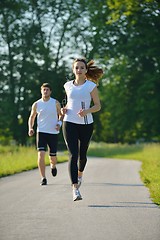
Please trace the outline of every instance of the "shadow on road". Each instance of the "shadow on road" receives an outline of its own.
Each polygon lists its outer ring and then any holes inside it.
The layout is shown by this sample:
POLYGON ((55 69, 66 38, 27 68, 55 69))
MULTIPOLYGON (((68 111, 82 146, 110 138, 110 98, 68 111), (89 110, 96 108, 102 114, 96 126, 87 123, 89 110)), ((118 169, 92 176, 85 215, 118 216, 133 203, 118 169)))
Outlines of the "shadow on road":
POLYGON ((116 186, 129 187, 127 186, 136 187, 144 187, 144 185, 142 184, 128 184, 124 183, 126 184, 120 183, 85 183, 85 185, 90 186, 94 186, 92 185, 97 186, 106 186, 104 185, 109 186, 109 185, 112 186, 116 186))
POLYGON ((112 205, 88 205, 89 208, 143 208, 141 209, 148 208, 154 208, 158 209, 159 207, 153 203, 141 202, 115 202, 115 206, 114 204, 112 205))

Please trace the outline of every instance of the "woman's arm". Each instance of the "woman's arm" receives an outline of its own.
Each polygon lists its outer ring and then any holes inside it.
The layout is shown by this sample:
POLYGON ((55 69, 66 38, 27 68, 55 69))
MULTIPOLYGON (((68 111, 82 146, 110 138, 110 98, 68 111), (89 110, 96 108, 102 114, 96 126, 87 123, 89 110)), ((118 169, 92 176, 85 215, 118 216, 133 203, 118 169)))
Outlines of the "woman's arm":
POLYGON ((89 111, 86 113, 92 113, 97 112, 101 109, 101 105, 100 101, 97 87, 95 87, 91 93, 91 95, 94 105, 90 108, 85 111, 89 111))
POLYGON ((79 116, 83 117, 87 115, 88 113, 92 113, 97 112, 101 109, 101 105, 98 93, 98 90, 96 86, 92 91, 91 94, 92 99, 94 104, 91 108, 84 110, 86 109, 81 109, 78 113, 79 116))

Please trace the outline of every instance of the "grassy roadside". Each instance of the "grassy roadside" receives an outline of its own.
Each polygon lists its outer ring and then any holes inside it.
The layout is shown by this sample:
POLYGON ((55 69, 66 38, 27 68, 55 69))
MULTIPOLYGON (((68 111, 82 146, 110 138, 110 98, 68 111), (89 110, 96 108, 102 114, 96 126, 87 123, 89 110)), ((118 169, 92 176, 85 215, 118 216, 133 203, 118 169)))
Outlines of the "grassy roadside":
MULTIPOLYGON (((37 168, 37 150, 33 147, 19 147, 13 146, 15 147, 7 146, 0 147, 0 177, 2 177, 29 170, 37 168)), ((58 163, 63 162, 68 160, 68 156, 66 154, 64 155, 58 155, 57 159, 58 163)), ((46 153, 46 165, 49 165, 49 159, 46 153)))
MULTIPOLYGON (((140 173, 141 178, 144 183, 149 189, 151 198, 156 204, 160 205, 160 144, 151 144, 127 145, 115 144, 95 143, 91 143, 88 153, 89 156, 93 156, 109 158, 138 160, 142 162, 142 165, 140 173)), ((37 168, 37 150, 33 147, 22 147, 0 146, 0 177, 1 177, 32 169, 37 168)), ((68 156, 66 152, 64 152, 64 155, 58 154, 58 163, 68 161, 68 156)), ((46 156, 46 165, 49 165, 49 160, 46 156)))
POLYGON ((142 162, 142 166, 140 171, 140 175, 142 180, 147 187, 149 188, 151 200, 152 199, 156 204, 160 205, 160 144, 150 144, 128 145, 114 144, 96 143, 92 143, 88 152, 88 155, 92 156, 96 156, 109 158, 124 159, 138 160, 142 162))

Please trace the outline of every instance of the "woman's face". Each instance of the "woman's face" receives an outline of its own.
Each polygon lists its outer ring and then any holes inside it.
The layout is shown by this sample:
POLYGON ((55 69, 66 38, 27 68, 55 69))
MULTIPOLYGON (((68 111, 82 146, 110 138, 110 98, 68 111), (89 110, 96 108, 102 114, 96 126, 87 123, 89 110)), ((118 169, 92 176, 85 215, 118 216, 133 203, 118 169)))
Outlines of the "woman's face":
POLYGON ((77 76, 81 77, 85 77, 85 75, 87 71, 87 70, 85 65, 86 64, 80 61, 76 62, 75 62, 73 66, 73 73, 77 76))

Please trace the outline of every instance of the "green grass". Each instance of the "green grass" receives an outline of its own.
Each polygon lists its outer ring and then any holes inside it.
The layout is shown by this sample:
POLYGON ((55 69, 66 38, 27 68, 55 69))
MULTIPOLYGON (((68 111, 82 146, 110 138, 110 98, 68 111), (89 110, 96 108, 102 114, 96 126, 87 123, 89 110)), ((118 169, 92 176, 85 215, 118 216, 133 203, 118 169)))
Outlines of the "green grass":
MULTIPOLYGON (((93 156, 109 158, 124 159, 138 160, 142 162, 142 166, 140 171, 140 175, 144 183, 149 189, 151 198, 156 204, 160 205, 160 144, 140 144, 138 145, 116 144, 94 143, 92 142, 88 151, 88 155, 93 156)), ((32 169, 37 168, 37 150, 33 147, 28 147, 6 146, 0 146, 0 177, 1 177, 32 169)), ((68 155, 65 151, 64 154, 58 154, 58 163, 63 162, 68 160, 68 155)), ((49 160, 46 155, 46 165, 49 165, 49 160)))
POLYGON ((142 162, 142 166, 140 171, 140 175, 142 180, 144 183, 149 189, 151 198, 156 204, 160 205, 160 144, 143 144, 135 145, 119 144, 91 143, 88 153, 88 155, 93 156, 104 157, 109 158, 138 160, 142 162))
MULTIPOLYGON (((33 147, 20 147, 0 146, 0 177, 2 177, 14 174, 20 172, 30 170, 36 168, 37 168, 37 150, 33 147)), ((62 162, 67 161, 67 156, 65 155, 59 155, 57 158, 58 163, 62 162)), ((46 153, 46 165, 49 165, 49 159, 46 153)))

